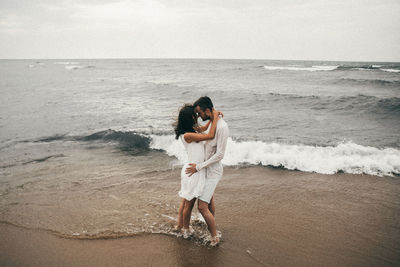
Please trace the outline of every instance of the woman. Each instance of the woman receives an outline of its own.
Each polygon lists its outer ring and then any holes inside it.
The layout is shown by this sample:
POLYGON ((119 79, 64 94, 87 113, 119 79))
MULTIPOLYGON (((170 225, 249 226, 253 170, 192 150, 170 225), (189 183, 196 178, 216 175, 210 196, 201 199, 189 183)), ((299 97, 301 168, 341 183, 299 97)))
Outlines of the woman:
MULTIPOLYGON (((211 128, 208 134, 198 133, 204 131, 209 127, 210 121, 205 126, 196 127, 197 117, 193 105, 185 104, 180 110, 177 122, 175 127, 176 139, 180 137, 185 147, 188 157, 189 162, 194 163, 200 163, 204 161, 204 145, 201 141, 213 139, 215 135, 217 123, 219 118, 220 112, 213 110, 214 115, 211 128)), ((181 173, 181 188, 178 195, 183 198, 182 199, 179 209, 178 216, 178 224, 175 229, 182 232, 186 239, 191 233, 189 229, 191 211, 196 200, 202 193, 205 182, 205 171, 204 169, 197 172, 189 177, 185 172, 187 166, 187 162, 183 167, 181 173)))

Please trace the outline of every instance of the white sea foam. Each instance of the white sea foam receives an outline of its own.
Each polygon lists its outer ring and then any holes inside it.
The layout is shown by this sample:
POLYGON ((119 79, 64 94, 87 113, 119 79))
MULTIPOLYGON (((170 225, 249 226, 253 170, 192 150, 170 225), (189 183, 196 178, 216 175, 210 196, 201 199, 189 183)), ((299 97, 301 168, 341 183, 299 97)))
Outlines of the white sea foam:
POLYGON ((152 135, 150 136, 152 140, 150 144, 150 148, 155 149, 159 149, 163 150, 170 156, 175 156, 182 164, 187 161, 188 158, 183 145, 181 141, 174 138, 174 136, 170 135, 152 135))
MULTIPOLYGON (((400 151, 392 148, 380 149, 372 147, 359 145, 351 142, 341 143, 335 146, 329 146, 325 147, 302 145, 290 145, 257 141, 238 142, 229 138, 226 154, 222 162, 226 165, 231 166, 242 164, 251 164, 268 166, 283 167, 287 169, 321 173, 326 174, 333 174, 341 171, 348 173, 379 175, 385 175, 400 174, 400 151)), ((162 136, 152 135, 151 148, 164 150, 168 155, 177 157, 182 164, 188 160, 183 146, 179 140, 175 140, 173 136, 162 136)))
POLYGON ((30 68, 33 68, 38 66, 45 67, 45 64, 41 62, 36 62, 33 64, 26 65, 30 68))
POLYGON ((400 71, 399 69, 381 69, 382 71, 389 72, 399 73, 400 71))
POLYGON ((67 65, 76 65, 80 63, 78 62, 74 62, 64 61, 60 61, 58 62, 54 62, 54 64, 67 65))
POLYGON ((375 71, 375 69, 373 68, 349 68, 353 70, 368 71, 375 71))
POLYGON ((311 67, 306 67, 288 66, 264 66, 265 69, 270 70, 281 70, 300 71, 329 71, 334 70, 339 66, 322 66, 316 65, 311 67))
POLYGON ((85 66, 75 65, 67 65, 64 67, 68 70, 80 69, 85 68, 85 66))

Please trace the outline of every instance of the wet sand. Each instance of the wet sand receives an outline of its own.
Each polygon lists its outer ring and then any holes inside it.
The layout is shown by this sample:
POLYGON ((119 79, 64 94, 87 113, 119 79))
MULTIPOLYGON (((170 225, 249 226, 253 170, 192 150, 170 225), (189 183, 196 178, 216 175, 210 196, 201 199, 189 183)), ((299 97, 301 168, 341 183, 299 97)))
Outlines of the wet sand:
MULTIPOLYGON (((400 177, 382 177, 344 174, 326 175, 260 167, 239 168, 225 168, 225 174, 218 187, 215 195, 217 207, 216 215, 218 230, 222 232, 222 242, 218 248, 210 248, 182 238, 160 234, 140 234, 128 237, 114 239, 80 240, 62 238, 46 230, 30 229, 15 226, 4 222, 0 224, 0 265, 15 266, 25 265, 30 266, 44 265, 49 266, 122 266, 126 265, 141 266, 194 266, 198 265, 221 266, 393 266, 400 265, 400 177)), ((170 181, 174 177, 179 177, 180 170, 176 169, 157 176, 170 181)), ((170 190, 178 185, 176 178, 172 183, 170 190)))

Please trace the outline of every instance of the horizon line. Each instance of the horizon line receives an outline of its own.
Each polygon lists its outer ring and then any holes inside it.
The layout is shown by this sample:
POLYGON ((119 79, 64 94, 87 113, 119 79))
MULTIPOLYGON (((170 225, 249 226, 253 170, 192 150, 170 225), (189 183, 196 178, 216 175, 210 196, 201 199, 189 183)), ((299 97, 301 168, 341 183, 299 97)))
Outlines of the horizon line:
POLYGON ((147 59, 151 60, 152 59, 161 60, 165 59, 174 60, 252 60, 283 61, 319 61, 342 62, 361 62, 382 63, 400 63, 400 61, 395 61, 361 60, 338 60, 316 59, 283 59, 261 58, 219 58, 197 57, 199 58, 193 57, 86 57, 78 58, 74 57, 66 58, 35 58, 0 58, 0 60, 68 60, 92 60, 101 59, 105 60, 120 59, 147 59))

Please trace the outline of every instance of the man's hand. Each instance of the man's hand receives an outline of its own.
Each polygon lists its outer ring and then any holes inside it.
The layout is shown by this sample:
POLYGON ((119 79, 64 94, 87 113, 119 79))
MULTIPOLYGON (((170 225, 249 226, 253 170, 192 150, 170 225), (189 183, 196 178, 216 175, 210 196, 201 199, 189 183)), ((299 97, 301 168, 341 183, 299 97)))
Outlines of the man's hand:
POLYGON ((193 174, 197 172, 196 165, 197 164, 190 163, 189 166, 191 167, 187 167, 185 173, 186 171, 186 173, 189 177, 193 175, 193 174))

